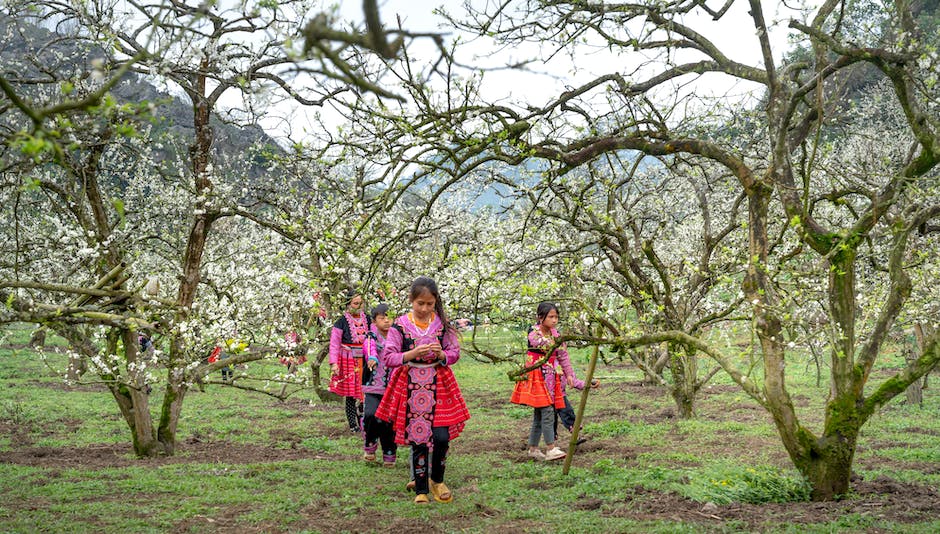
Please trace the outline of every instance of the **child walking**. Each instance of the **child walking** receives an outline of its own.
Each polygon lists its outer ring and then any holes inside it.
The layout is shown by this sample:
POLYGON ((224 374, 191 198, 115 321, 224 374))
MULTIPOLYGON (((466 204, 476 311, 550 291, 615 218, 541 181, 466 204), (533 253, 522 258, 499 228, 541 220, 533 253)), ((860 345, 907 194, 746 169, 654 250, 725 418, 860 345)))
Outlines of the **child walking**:
POLYGON ((347 305, 345 313, 337 320, 332 328, 329 347, 329 359, 331 371, 329 390, 345 398, 345 413, 350 430, 356 433, 361 432, 359 409, 363 398, 362 383, 363 360, 362 355, 362 345, 372 323, 363 311, 363 298, 359 292, 349 288, 346 293, 347 305))
MULTIPOLYGON (((511 402, 531 406, 534 410, 528 441, 529 448, 528 455, 539 460, 557 460, 565 457, 566 453, 555 445, 555 422, 556 410, 564 410, 566 406, 563 382, 577 389, 583 389, 584 382, 576 378, 565 344, 563 344, 554 350, 540 367, 529 372, 525 380, 517 382, 511 397, 511 402), (546 452, 539 450, 539 441, 544 437, 546 452)), ((555 328, 559 319, 558 309, 553 302, 541 302, 537 308, 537 324, 530 329, 528 337, 527 366, 546 357, 546 352, 560 335, 555 328)))
POLYGON ((366 364, 363 377, 364 407, 363 427, 364 433, 364 459, 369 462, 374 461, 379 442, 381 442, 383 466, 392 468, 396 463, 397 446, 392 425, 375 417, 376 411, 385 393, 391 372, 390 368, 386 367, 381 357, 392 322, 387 304, 382 303, 373 308, 370 314, 372 326, 363 345, 363 353, 366 364))
POLYGON ((389 330, 384 351, 384 364, 394 370, 386 392, 376 413, 376 417, 391 423, 395 433, 395 442, 401 445, 410 444, 412 449, 412 473, 415 483, 415 504, 429 503, 429 491, 437 502, 450 502, 453 498, 452 491, 444 484, 445 464, 450 440, 458 437, 470 415, 450 366, 459 361, 460 351, 458 336, 447 320, 436 282, 429 277, 419 277, 413 282, 409 294, 412 311, 399 317, 389 330))

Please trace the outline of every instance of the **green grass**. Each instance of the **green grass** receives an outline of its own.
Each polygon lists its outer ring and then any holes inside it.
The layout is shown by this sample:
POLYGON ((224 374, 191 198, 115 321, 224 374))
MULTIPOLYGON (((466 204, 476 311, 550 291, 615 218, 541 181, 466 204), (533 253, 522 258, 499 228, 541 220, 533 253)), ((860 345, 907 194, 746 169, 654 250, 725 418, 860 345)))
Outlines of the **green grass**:
MULTIPOLYGON (((129 432, 106 388, 92 382, 69 390, 61 380, 62 355, 0 348, 0 460, 39 450, 84 451, 102 447, 120 451, 116 461, 94 463, 39 460, 28 466, 19 461, 0 461, 0 531, 112 532, 212 532, 216 531, 329 532, 438 530, 448 532, 538 531, 593 532, 850 532, 869 529, 890 532, 932 532, 940 528, 938 519, 914 515, 904 521, 870 512, 881 507, 852 506, 855 495, 816 514, 813 520, 794 523, 778 516, 789 510, 808 510, 806 487, 786 457, 769 416, 719 374, 699 400, 697 420, 681 421, 667 415, 673 402, 662 389, 640 385, 642 377, 633 366, 618 362, 597 371, 608 379, 588 399, 584 432, 592 438, 575 456, 569 476, 562 475, 560 463, 533 463, 523 453, 532 410, 508 403, 511 386, 505 375, 513 364, 484 364, 465 356, 454 368, 473 416, 448 458, 447 481, 458 497, 452 504, 416 508, 403 488, 407 475, 404 449, 394 470, 363 463, 359 438, 345 431, 341 405, 324 403, 307 389, 285 403, 260 395, 214 385, 188 393, 179 427, 180 451, 175 459, 136 460, 130 455, 129 432), (698 512, 708 502, 721 506, 753 506, 753 514, 714 521, 698 512), (791 502, 783 509, 766 503, 791 502)), ((923 408, 892 402, 866 426, 860 437, 855 472, 864 480, 884 479, 935 488, 940 486, 940 430, 938 389, 927 389, 923 408)), ((803 419, 818 426, 827 386, 816 387, 812 367, 796 361, 790 385, 803 419)), ((480 342, 507 351, 518 331, 500 331, 480 342)), ((251 364, 244 374, 260 379, 282 369, 276 362, 251 364)), ((589 351, 573 350, 574 365, 582 379, 589 351)), ((155 411, 162 399, 157 383, 150 403, 155 411)), ((5 343, 29 337, 13 329, 5 343)), ((562 430, 559 444, 567 448, 568 433, 562 430)), ((897 366, 890 357, 883 366, 897 366)), ((580 393, 570 392, 576 405, 580 393)))

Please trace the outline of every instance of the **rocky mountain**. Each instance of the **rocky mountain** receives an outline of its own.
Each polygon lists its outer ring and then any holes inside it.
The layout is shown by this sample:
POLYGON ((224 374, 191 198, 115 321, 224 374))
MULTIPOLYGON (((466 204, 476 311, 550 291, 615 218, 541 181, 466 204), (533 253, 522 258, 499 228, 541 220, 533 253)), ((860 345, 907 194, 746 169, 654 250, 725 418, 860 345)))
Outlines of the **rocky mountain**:
MULTIPOLYGON (((28 100, 39 100, 59 94, 63 83, 79 83, 90 76, 96 63, 106 58, 106 51, 96 42, 64 35, 43 27, 20 20, 0 15, 0 71, 18 93, 28 100)), ((154 133, 167 134, 177 142, 163 145, 186 147, 194 137, 192 105, 188 100, 161 90, 141 75, 129 72, 110 92, 118 103, 153 103, 154 133)), ((223 121, 216 115, 211 122, 215 140, 214 145, 215 156, 225 160, 227 156, 244 155, 251 147, 264 146, 273 151, 281 150, 275 139, 268 135, 258 125, 238 125, 223 121)), ((10 128, 16 120, 6 98, 0 100, 0 125, 10 128)), ((250 169, 249 174, 258 173, 260 169, 250 169)), ((164 153, 164 159, 172 154, 164 153)))

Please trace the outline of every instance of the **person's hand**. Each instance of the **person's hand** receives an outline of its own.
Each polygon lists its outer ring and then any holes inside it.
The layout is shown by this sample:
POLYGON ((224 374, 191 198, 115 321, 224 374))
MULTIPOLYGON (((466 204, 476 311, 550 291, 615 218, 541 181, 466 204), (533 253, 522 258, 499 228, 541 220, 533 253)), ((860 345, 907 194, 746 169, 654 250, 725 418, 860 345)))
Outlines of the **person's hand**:
POLYGON ((570 376, 566 376, 566 382, 568 386, 573 388, 574 386, 574 377, 570 376))
POLYGON ((440 343, 436 342, 429 345, 432 353, 435 355, 435 359, 442 360, 446 359, 446 356, 440 343))
POLYGON ((337 375, 339 372, 339 367, 338 363, 332 363, 334 364, 330 364, 330 368, 332 376, 333 375, 337 375))
POLYGON ((377 365, 377 360, 369 359, 367 365, 367 366, 370 371, 374 370, 377 365))
POLYGON ((431 361, 432 358, 428 356, 432 354, 431 344, 422 344, 420 345, 416 345, 412 350, 413 355, 413 359, 417 361, 431 361))

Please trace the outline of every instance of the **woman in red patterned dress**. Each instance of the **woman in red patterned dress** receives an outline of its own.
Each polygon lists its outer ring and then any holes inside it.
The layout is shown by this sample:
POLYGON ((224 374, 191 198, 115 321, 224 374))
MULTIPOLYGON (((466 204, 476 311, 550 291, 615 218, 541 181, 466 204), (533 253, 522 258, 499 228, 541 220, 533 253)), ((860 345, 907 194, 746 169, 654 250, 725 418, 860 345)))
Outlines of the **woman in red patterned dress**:
POLYGON ((429 277, 419 277, 413 282, 409 295, 412 311, 399 317, 389 330, 382 357, 386 366, 394 370, 385 394, 375 416, 391 423, 395 432, 395 442, 401 445, 410 445, 412 449, 412 472, 415 484, 415 504, 429 503, 428 492, 439 502, 450 502, 453 498, 452 492, 444 483, 445 462, 450 440, 458 437, 470 415, 450 366, 459 361, 460 351, 458 335, 447 320, 436 282, 429 277))
POLYGON ((331 371, 329 390, 345 398, 345 410, 348 424, 351 431, 357 433, 361 432, 360 409, 363 398, 362 383, 363 358, 362 345, 371 325, 371 321, 363 310, 363 297, 356 291, 350 288, 347 292, 347 307, 345 313, 336 321, 331 332, 329 351, 329 359, 331 371))

